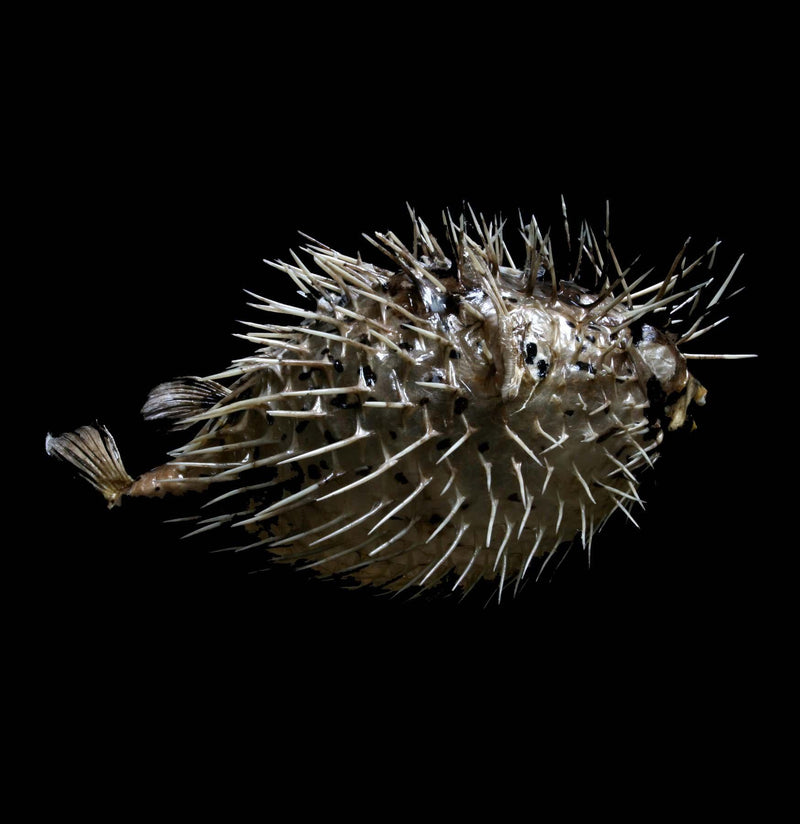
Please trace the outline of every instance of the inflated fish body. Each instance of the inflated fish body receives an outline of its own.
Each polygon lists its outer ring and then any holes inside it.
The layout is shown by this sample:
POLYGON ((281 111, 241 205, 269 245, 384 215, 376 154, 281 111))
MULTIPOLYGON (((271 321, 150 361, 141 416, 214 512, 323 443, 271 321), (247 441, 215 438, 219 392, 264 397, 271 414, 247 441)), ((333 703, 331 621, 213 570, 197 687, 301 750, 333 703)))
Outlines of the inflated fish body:
POLYGON ((575 268, 568 279, 557 276, 550 242, 533 221, 522 227, 525 259, 518 268, 508 251, 501 225, 472 216, 477 228, 471 236, 465 220, 444 219, 452 250, 446 252, 421 220, 414 219, 414 241, 407 247, 391 232, 371 239, 390 261, 381 267, 311 241, 305 250, 309 258, 274 264, 295 282, 301 300, 294 306, 258 296, 256 306, 286 319, 286 323, 249 324, 257 352, 213 376, 181 378, 156 387, 143 407, 144 416, 181 430, 196 427, 196 434, 163 465, 134 480, 124 468, 112 437, 101 425, 47 438, 47 451, 74 463, 114 506, 124 497, 205 492, 197 530, 231 526, 238 546, 267 549, 277 557, 366 584, 396 590, 439 585, 467 589, 488 578, 502 591, 544 564, 558 546, 578 536, 584 547, 616 509, 634 521, 640 473, 652 465, 669 434, 692 426, 692 407, 704 402, 705 390, 691 374, 681 347, 715 325, 706 316, 720 302, 737 267, 713 289, 709 272, 715 249, 690 262, 682 249, 669 271, 653 280, 621 268, 609 243, 601 247, 586 224, 574 240, 575 268))

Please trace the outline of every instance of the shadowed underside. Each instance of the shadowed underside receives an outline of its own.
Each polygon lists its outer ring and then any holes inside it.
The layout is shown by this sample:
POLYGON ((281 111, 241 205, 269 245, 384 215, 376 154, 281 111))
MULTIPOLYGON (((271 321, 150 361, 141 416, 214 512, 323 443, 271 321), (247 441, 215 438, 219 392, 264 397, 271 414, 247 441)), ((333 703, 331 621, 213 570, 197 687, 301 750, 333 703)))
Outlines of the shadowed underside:
POLYGON ((579 535, 585 547, 606 518, 617 510, 634 521, 639 472, 652 465, 666 433, 691 425, 691 405, 703 402, 705 391, 690 374, 679 347, 717 325, 706 318, 723 297, 736 268, 710 292, 715 247, 689 263, 685 245, 667 273, 651 282, 620 267, 608 241, 601 247, 587 224, 569 241, 575 262, 568 279, 557 277, 550 244, 533 220, 521 229, 525 257, 518 268, 507 249, 501 225, 472 216, 477 236, 469 235, 466 220, 445 219, 450 258, 422 221, 414 219, 414 239, 408 248, 391 232, 371 239, 389 260, 379 267, 309 240, 305 258, 273 264, 293 280, 302 299, 295 306, 256 296, 255 307, 286 318, 286 323, 247 324, 257 352, 210 378, 181 378, 155 388, 143 410, 146 418, 198 431, 166 464, 134 480, 124 470, 112 437, 100 426, 48 438, 47 451, 70 461, 114 504, 124 495, 161 495, 192 490, 206 491, 197 531, 231 525, 237 547, 265 548, 278 557, 365 584, 399 590, 442 583, 468 589, 483 578, 517 586, 537 559, 546 559, 558 545, 579 535))

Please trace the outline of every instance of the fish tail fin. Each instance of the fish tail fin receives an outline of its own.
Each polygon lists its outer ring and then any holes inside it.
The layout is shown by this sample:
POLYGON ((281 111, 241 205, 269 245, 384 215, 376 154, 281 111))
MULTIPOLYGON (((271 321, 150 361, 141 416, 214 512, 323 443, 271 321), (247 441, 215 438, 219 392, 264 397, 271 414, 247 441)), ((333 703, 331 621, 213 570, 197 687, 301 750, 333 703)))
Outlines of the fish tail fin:
POLYGON ((77 468, 81 476, 102 494, 110 507, 117 505, 121 496, 130 488, 135 480, 125 471, 115 440, 105 426, 98 424, 94 426, 83 426, 75 430, 55 436, 49 433, 46 438, 46 451, 48 455, 63 460, 77 468))

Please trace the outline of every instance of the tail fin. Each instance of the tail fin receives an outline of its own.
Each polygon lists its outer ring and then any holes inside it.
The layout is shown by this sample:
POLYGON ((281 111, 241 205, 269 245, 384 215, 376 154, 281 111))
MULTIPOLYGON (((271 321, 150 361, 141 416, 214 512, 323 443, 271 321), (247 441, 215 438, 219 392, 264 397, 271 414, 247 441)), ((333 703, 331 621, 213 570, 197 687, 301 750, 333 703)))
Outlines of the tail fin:
POLYGON ((46 440, 46 450, 47 454, 65 461, 77 468, 81 476, 104 495, 110 507, 118 504, 120 496, 128 489, 134 481, 125 470, 114 438, 104 426, 98 424, 94 426, 83 426, 74 431, 55 436, 48 434, 46 440))

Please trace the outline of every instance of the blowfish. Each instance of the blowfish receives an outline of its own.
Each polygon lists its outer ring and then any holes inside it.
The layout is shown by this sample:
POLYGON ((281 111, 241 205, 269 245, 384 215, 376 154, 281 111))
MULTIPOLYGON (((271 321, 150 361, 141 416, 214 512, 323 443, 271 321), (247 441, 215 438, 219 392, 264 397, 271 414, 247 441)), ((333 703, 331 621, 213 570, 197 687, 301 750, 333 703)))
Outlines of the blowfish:
POLYGON ((442 218, 449 243, 447 254, 424 222, 411 213, 413 236, 409 246, 391 231, 366 238, 389 259, 381 266, 343 254, 313 239, 291 262, 273 262, 297 287, 299 306, 252 294, 257 308, 288 319, 286 323, 249 323, 245 338, 258 347, 253 354, 208 377, 181 377, 155 387, 142 409, 145 418, 194 435, 162 465, 134 479, 125 469, 112 434, 101 424, 46 438, 46 452, 71 464, 115 507, 126 496, 160 497, 191 492, 205 493, 195 532, 232 526, 240 548, 265 548, 276 558, 357 584, 398 592, 433 589, 467 591, 488 580, 499 594, 544 567, 560 545, 575 540, 588 549, 596 532, 617 510, 633 522, 641 473, 650 468, 674 432, 693 427, 693 408, 704 403, 706 391, 688 369, 688 359, 751 355, 690 355, 680 348, 719 324, 706 319, 721 302, 742 257, 716 290, 709 275, 717 244, 691 263, 686 260, 687 240, 667 272, 646 286, 650 273, 635 275, 620 266, 608 239, 602 246, 586 222, 573 240, 562 201, 566 241, 576 260, 570 279, 557 274, 551 240, 533 219, 520 225, 525 257, 517 267, 504 238, 504 223, 474 215, 442 218))

